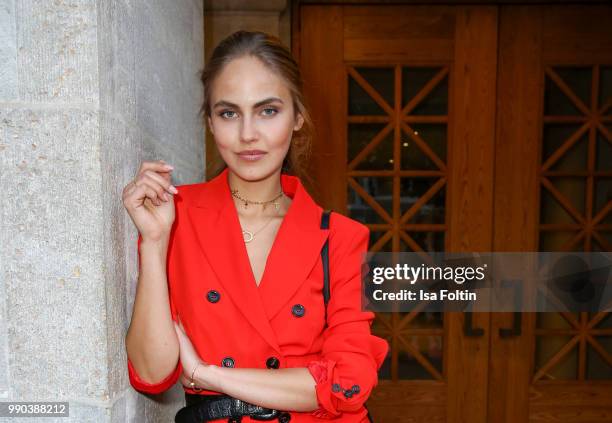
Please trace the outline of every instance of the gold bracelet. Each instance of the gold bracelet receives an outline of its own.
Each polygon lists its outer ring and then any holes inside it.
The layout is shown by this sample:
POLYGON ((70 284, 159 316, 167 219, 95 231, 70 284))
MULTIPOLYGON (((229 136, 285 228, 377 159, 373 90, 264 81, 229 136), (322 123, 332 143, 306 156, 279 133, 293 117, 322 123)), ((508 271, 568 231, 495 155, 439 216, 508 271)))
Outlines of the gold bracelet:
POLYGON ((195 387, 194 376, 195 371, 200 364, 203 364, 200 362, 198 363, 197 363, 193 370, 192 369, 190 380, 190 385, 191 389, 195 391, 195 392, 199 392, 203 390, 202 388, 197 388, 195 387))

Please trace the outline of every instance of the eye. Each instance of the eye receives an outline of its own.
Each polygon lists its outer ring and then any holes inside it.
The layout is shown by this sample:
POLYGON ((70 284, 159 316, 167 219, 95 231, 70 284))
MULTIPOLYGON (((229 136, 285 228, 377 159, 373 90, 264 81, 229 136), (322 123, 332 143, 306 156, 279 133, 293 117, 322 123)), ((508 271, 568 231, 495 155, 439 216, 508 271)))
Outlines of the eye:
POLYGON ((225 119, 225 118, 229 118, 224 115, 227 113, 234 113, 236 112, 232 111, 227 110, 229 111, 224 111, 218 114, 221 117, 225 119))
POLYGON ((264 113, 265 116, 273 116, 278 113, 278 110, 275 108, 267 108, 263 109, 265 111, 263 112, 267 111, 271 111, 275 112, 271 114, 266 114, 264 113))

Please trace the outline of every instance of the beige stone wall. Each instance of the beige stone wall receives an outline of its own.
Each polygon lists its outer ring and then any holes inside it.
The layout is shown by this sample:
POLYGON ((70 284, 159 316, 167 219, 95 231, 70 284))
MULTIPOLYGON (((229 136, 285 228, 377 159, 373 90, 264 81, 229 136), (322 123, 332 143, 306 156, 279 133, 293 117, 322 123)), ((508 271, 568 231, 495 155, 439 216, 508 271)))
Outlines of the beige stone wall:
POLYGON ((40 418, 40 421, 85 422, 174 422, 174 413, 185 402, 180 384, 154 401, 134 391, 128 382, 124 341, 132 309, 137 274, 136 231, 121 203, 122 188, 134 175, 141 161, 163 158, 175 166, 175 185, 203 180, 205 156, 202 125, 197 116, 202 90, 197 74, 203 66, 203 0, 1 0, 0 5, 0 181, 5 197, 0 207, 0 401, 69 401, 70 419, 40 418))

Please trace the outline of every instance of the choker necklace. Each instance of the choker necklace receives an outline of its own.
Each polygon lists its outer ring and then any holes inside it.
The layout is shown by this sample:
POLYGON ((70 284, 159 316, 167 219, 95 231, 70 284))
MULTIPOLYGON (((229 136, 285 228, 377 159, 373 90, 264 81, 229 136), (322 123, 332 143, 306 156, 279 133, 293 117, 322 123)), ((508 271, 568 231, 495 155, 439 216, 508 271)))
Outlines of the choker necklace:
POLYGON ((267 204, 272 203, 273 203, 277 211, 280 207, 280 203, 277 200, 284 194, 282 190, 281 191, 276 197, 270 200, 261 202, 257 201, 254 201, 246 199, 238 195, 239 190, 235 189, 236 190, 231 190, 231 192, 232 196, 240 200, 244 203, 245 210, 248 206, 248 204, 259 204, 263 205, 264 211, 265 209, 267 204))
POLYGON ((241 200, 244 204, 244 208, 247 208, 249 203, 252 204, 262 204, 265 211, 267 204, 272 203, 275 205, 276 215, 271 217, 261 228, 254 232, 241 228, 242 230, 243 236, 245 243, 251 242, 254 238, 254 236, 262 230, 278 215, 278 211, 280 207, 280 202, 279 204, 278 199, 284 194, 282 190, 276 197, 271 200, 261 202, 248 200, 241 197, 237 194, 239 190, 231 190, 232 196, 241 200))

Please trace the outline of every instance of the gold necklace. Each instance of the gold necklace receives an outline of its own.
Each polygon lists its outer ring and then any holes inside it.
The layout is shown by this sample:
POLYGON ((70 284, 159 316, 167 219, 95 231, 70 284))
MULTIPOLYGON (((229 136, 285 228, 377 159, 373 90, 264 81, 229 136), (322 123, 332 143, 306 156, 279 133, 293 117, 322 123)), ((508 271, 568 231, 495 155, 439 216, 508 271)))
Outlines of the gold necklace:
POLYGON ((262 230, 278 215, 278 211, 280 207, 280 204, 277 200, 284 194, 282 190, 274 199, 263 202, 258 202, 245 199, 241 197, 237 194, 239 190, 231 190, 232 196, 244 202, 244 206, 246 209, 249 203, 254 204, 263 204, 264 211, 267 204, 272 203, 275 205, 276 214, 269 219, 261 228, 254 232, 245 229, 241 227, 244 241, 247 243, 251 242, 254 238, 254 236, 262 230))
POLYGON ((275 198, 262 202, 249 200, 242 197, 238 195, 238 189, 231 190, 231 195, 240 200, 244 203, 245 210, 248 206, 248 204, 259 204, 263 205, 264 211, 265 209, 267 204, 272 203, 273 203, 277 211, 280 207, 280 204, 277 200, 284 194, 282 190, 282 188, 280 192, 275 198))

